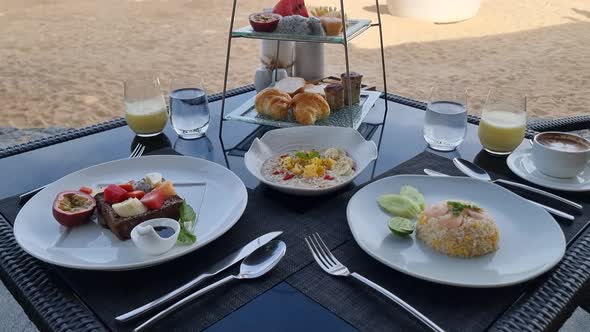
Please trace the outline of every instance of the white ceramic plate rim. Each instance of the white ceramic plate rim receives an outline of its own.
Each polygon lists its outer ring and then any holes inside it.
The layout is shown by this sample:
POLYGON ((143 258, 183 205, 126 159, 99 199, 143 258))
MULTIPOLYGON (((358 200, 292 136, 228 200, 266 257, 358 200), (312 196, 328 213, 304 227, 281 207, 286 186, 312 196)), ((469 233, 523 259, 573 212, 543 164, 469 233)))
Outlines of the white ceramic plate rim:
MULTIPOLYGON (((527 172, 524 172, 521 168, 517 166, 517 161, 521 158, 531 158, 532 148, 528 147, 518 149, 508 156, 506 161, 507 165, 511 171, 521 178, 535 184, 552 189, 573 192, 583 192, 590 191, 590 180, 582 184, 576 184, 560 183, 558 179, 552 180, 552 178, 548 176, 543 176, 547 178, 536 177, 527 172)), ((589 167, 587 164, 585 173, 589 167)))
MULTIPOLYGON (((373 153, 364 163, 363 168, 357 166, 363 164, 356 160, 355 161, 357 168, 354 174, 346 181, 334 186, 323 188, 308 188, 282 184, 269 181, 256 170, 251 169, 251 164, 246 161, 254 152, 252 152, 252 145, 245 155, 245 164, 248 171, 260 181, 271 187, 282 189, 285 191, 293 192, 297 192, 305 194, 316 194, 332 192, 347 185, 353 181, 359 174, 363 172, 370 163, 377 159, 378 155, 378 150, 376 145, 372 140, 367 140, 356 130, 352 128, 337 127, 308 126, 304 126, 300 127, 296 127, 276 129, 272 131, 277 131, 281 130, 286 131, 291 131, 308 130, 311 128, 317 128, 311 130, 321 130, 325 128, 333 128, 327 130, 333 130, 336 128, 339 130, 350 130, 351 134, 355 135, 366 144, 372 145, 371 149, 373 153)), ((260 142, 264 142, 265 138, 268 138, 269 132, 267 132, 261 137, 260 142)))
MULTIPOLYGON (((173 159, 189 159, 207 163, 211 167, 222 169, 227 172, 227 176, 233 177, 240 186, 240 190, 242 194, 241 204, 235 218, 213 233, 208 238, 202 239, 198 238, 197 242, 185 250, 174 254, 168 255, 152 256, 147 260, 142 262, 122 264, 115 264, 111 263, 105 264, 94 264, 90 265, 70 263, 54 259, 49 256, 38 255, 34 250, 30 250, 20 238, 17 230, 19 217, 16 217, 13 232, 16 241, 23 250, 32 256, 42 261, 59 266, 70 268, 88 270, 116 271, 131 270, 158 265, 175 259, 181 257, 207 245, 222 235, 234 226, 243 214, 247 205, 248 197, 246 187, 238 176, 229 170, 213 162, 203 159, 185 156, 163 155, 141 156, 140 158, 145 160, 162 158, 173 159)), ((52 190, 53 187, 65 178, 69 176, 73 176, 93 168, 123 161, 128 159, 122 159, 102 163, 73 172, 46 186, 42 191, 52 190)), ((25 208, 25 204, 21 210, 25 208)))
MULTIPOLYGON (((564 249, 559 256, 559 257, 545 264, 543 268, 539 269, 523 278, 517 279, 507 282, 500 282, 491 284, 487 283, 478 283, 456 282, 434 278, 427 275, 413 272, 408 269, 402 268, 394 264, 374 253, 369 247, 365 245, 364 241, 360 240, 358 232, 351 221, 350 212, 351 202, 368 187, 372 184, 387 181, 391 178, 396 177, 418 177, 427 178, 430 176, 424 175, 415 175, 403 174, 388 177, 381 179, 367 185, 352 196, 348 203, 346 212, 348 224, 355 241, 366 253, 381 263, 402 273, 424 280, 440 284, 472 288, 496 288, 509 286, 519 284, 538 277, 552 268, 561 261, 565 253, 566 244, 565 237, 560 227, 557 223, 546 211, 542 210, 554 222, 556 227, 560 230, 561 241, 564 245, 564 249)), ((526 204, 532 204, 525 201, 523 198, 496 184, 488 183, 490 185, 499 187, 507 194, 517 200, 521 200, 526 204)), ((479 180, 462 177, 444 177, 450 179, 459 179, 462 181, 481 181, 479 180)), ((538 209, 542 209, 535 206, 533 206, 538 209)))

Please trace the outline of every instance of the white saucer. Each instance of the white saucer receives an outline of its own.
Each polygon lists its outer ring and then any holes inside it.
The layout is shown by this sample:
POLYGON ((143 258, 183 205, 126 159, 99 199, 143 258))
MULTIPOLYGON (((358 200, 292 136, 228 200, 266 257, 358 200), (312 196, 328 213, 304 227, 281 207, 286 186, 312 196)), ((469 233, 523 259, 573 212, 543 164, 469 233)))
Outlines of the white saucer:
POLYGON ((507 159, 507 165, 515 174, 524 179, 535 184, 552 189, 575 192, 590 191, 590 164, 587 165, 583 172, 574 178, 561 179, 548 176, 540 172, 535 166, 532 159, 532 150, 529 146, 516 149, 507 159))

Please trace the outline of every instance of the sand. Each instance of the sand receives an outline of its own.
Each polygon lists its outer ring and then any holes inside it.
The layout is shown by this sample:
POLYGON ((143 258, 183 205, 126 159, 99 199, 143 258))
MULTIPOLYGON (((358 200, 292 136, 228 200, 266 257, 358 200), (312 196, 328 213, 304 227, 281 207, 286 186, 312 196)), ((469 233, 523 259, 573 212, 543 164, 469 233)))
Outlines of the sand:
MULTIPOLYGON (((122 81, 129 78, 146 77, 155 73, 165 82, 171 77, 200 76, 211 93, 222 90, 225 53, 231 6, 231 0, 52 0, 0 0, 0 127, 81 127, 124 115, 122 81)), ((478 114, 488 89, 493 86, 510 86, 527 92, 529 96, 528 112, 530 117, 557 117, 588 113, 590 78, 590 0, 483 0, 478 16, 470 20, 453 24, 436 24, 388 15, 384 0, 382 5, 388 85, 390 92, 423 100, 427 98, 429 87, 439 84, 453 83, 470 89, 470 112, 478 114)), ((371 30, 352 41, 350 49, 352 69, 364 74, 366 82, 382 87, 377 28, 371 30)), ((229 88, 252 83, 254 71, 259 64, 259 46, 256 40, 234 40, 229 88)), ((246 25, 248 14, 273 4, 273 0, 247 0, 238 3, 237 26, 246 25)), ((373 0, 348 1, 348 16, 376 19, 376 10, 373 0)), ((344 68, 342 46, 332 45, 326 48, 328 74, 339 74, 344 68)), ((337 5, 337 0, 307 0, 308 5, 337 5)))

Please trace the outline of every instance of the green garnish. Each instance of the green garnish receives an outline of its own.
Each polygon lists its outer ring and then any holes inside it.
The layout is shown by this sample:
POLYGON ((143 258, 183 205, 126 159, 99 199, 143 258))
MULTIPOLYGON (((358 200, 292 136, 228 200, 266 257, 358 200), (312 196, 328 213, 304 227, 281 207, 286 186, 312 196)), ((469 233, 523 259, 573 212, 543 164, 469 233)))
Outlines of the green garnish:
POLYGON ((185 222, 191 222, 196 221, 197 216, 195 212, 190 205, 185 202, 187 201, 184 201, 181 206, 180 209, 180 221, 185 222))
POLYGON ((447 201, 447 205, 451 211, 454 216, 458 216, 463 213, 464 210, 470 209, 478 212, 481 211, 481 208, 475 205, 471 204, 466 204, 461 202, 453 201, 447 201))
POLYGON ((320 153, 317 151, 313 150, 308 152, 304 151, 297 151, 295 154, 296 157, 305 160, 310 160, 314 158, 318 158, 320 157, 320 153))
POLYGON ((192 233, 192 229, 193 229, 197 219, 197 215, 191 206, 184 201, 180 208, 180 214, 179 223, 181 227, 179 235, 177 240, 177 244, 184 245, 189 245, 195 243, 197 239, 195 235, 192 233))
POLYGON ((388 226, 391 232, 397 235, 404 236, 408 235, 414 232, 415 227, 415 223, 411 220, 405 218, 399 217, 395 217, 388 221, 388 226))

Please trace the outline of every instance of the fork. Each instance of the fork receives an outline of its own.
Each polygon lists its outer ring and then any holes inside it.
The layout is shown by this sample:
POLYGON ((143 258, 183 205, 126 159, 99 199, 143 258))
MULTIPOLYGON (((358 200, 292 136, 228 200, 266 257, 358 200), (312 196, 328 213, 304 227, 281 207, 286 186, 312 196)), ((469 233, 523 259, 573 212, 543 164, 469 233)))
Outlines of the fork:
POLYGON ((311 235, 304 238, 315 260, 322 269, 327 273, 336 276, 342 276, 344 277, 351 276, 374 289, 402 307, 434 331, 441 332, 445 331, 426 317, 417 310, 395 295, 377 284, 357 273, 349 271, 347 267, 342 264, 330 251, 318 233, 311 235))
MULTIPOLYGON (((22 204, 32 197, 47 186, 48 185, 44 185, 44 186, 39 187, 28 192, 24 193, 19 196, 19 204, 22 204)), ((138 157, 142 156, 145 150, 145 146, 143 144, 139 143, 138 143, 133 150, 128 158, 129 159, 137 158, 138 157)))

